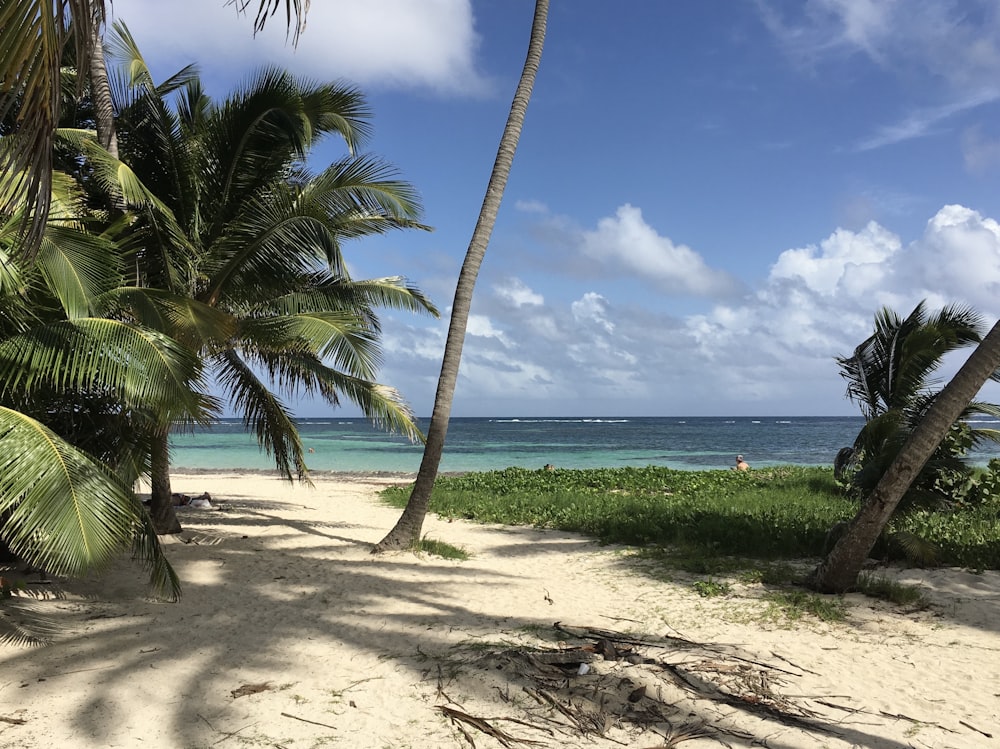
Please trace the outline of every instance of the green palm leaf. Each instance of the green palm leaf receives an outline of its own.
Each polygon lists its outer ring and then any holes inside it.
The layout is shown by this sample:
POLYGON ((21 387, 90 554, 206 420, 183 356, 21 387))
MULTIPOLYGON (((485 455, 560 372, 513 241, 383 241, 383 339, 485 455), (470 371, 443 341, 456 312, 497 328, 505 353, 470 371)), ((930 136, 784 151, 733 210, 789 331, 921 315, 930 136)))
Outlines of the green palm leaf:
POLYGON ((13 410, 0 407, 0 513, 2 534, 12 551, 31 563, 56 574, 76 576, 103 567, 131 547, 143 552, 143 560, 153 573, 153 583, 175 595, 179 588, 178 581, 157 544, 148 541, 148 518, 136 496, 107 469, 64 441, 43 425, 13 410), (146 539, 132 547, 136 539, 146 534, 146 539))
POLYGON ((200 362, 194 353, 161 333, 136 327, 121 321, 95 318, 60 322, 38 327, 0 342, 0 380, 3 392, 31 391, 34 387, 46 387, 61 390, 86 390, 98 383, 118 392, 124 403, 161 410, 166 418, 182 414, 201 414, 206 404, 191 387, 200 385, 202 376, 200 362))
POLYGON ((246 428, 253 430, 262 448, 275 459, 277 469, 286 478, 290 479, 294 476, 304 480, 308 474, 301 442, 292 417, 286 406, 282 403, 235 352, 228 351, 213 357, 213 361, 219 383, 237 409, 243 413, 243 421, 246 428))

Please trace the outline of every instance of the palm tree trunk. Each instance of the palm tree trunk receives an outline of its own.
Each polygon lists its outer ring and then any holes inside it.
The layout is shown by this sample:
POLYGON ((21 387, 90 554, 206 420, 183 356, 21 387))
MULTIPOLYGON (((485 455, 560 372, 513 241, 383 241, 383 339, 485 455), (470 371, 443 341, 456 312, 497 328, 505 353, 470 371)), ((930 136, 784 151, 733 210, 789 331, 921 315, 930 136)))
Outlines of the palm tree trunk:
POLYGON ((987 381, 1000 368, 1000 322, 997 322, 952 380, 942 390, 903 446, 894 462, 890 465, 872 493, 829 554, 810 576, 809 585, 822 592, 835 593, 845 592, 854 585, 865 560, 906 491, 957 419, 987 381))
POLYGON ((150 512, 156 532, 161 535, 180 533, 182 529, 176 516, 173 503, 169 469, 169 426, 158 430, 152 440, 151 465, 151 495, 150 512))
POLYGON ((459 275, 433 410, 422 460, 413 490, 402 515, 392 530, 373 549, 373 553, 409 547, 419 541, 444 447, 476 279, 492 233, 519 139, 541 58, 546 30, 549 0, 536 0, 535 10, 527 55, 499 147, 478 220, 459 275))
POLYGON ((90 43, 91 49, 90 62, 91 94, 93 102, 98 141, 115 159, 119 158, 113 106, 108 79, 101 30, 102 21, 100 14, 95 14, 90 27, 91 37, 90 43))

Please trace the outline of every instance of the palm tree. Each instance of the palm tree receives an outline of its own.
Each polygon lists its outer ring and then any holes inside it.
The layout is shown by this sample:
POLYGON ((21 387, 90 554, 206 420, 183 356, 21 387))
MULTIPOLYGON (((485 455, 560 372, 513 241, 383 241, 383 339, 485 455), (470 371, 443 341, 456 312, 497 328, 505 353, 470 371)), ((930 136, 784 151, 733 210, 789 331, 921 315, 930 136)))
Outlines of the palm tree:
MULTIPOLYGON (((421 436, 400 393, 375 381, 380 360, 378 307, 437 313, 420 291, 399 277, 358 281, 350 278, 341 253, 343 241, 402 228, 420 228, 418 195, 386 164, 373 156, 353 154, 370 129, 364 98, 352 87, 335 84, 307 84, 278 69, 266 69, 218 106, 203 94, 195 70, 188 68, 157 86, 126 28, 118 25, 107 44, 130 72, 115 93, 121 163, 93 149, 94 185, 109 194, 107 208, 110 215, 119 199, 129 207, 129 220, 113 224, 108 231, 125 253, 135 288, 166 291, 171 296, 139 295, 154 303, 130 310, 142 323, 158 328, 200 353, 215 380, 287 478, 307 476, 303 450, 289 409, 277 395, 315 394, 334 406, 345 396, 377 423, 415 439, 421 436), (311 147, 327 134, 341 135, 352 152, 317 174, 303 165, 311 147)), ((153 512, 159 532, 179 531, 170 503, 166 430, 155 436, 152 470, 153 512)))
POLYGON ((542 55, 549 5, 548 0, 536 0, 535 10, 527 54, 476 226, 458 279, 434 405, 423 456, 413 490, 402 515, 392 530, 372 549, 375 553, 412 546, 419 540, 444 448, 475 282, 490 239, 511 167, 542 55))
MULTIPOLYGON (((77 211, 83 199, 69 179, 56 175, 52 208, 35 258, 29 262, 19 255, 21 216, 8 214, 0 224, 0 396, 0 543, 26 562, 56 574, 75 575, 104 565, 130 546, 150 569, 152 583, 174 597, 179 591, 177 579, 163 555, 148 515, 131 488, 138 471, 136 456, 123 449, 96 455, 82 429, 65 428, 68 422, 97 416, 103 429, 113 418, 139 423, 143 414, 197 416, 204 406, 196 391, 202 366, 194 354, 160 333, 121 321, 95 316, 102 296, 112 294, 122 280, 115 247, 84 230, 77 211)), ((118 448, 131 443, 119 439, 118 448)))
POLYGON ((1000 322, 997 322, 955 376, 941 391, 909 436, 867 500, 828 555, 810 576, 810 585, 821 592, 841 593, 854 586, 864 561, 911 484, 970 402, 989 379, 996 379, 1000 365, 1000 322))
MULTIPOLYGON (((875 332, 857 347, 851 357, 838 358, 841 374, 848 382, 847 396, 859 404, 867 421, 854 443, 854 463, 851 479, 852 489, 860 496, 868 496, 897 454, 906 438, 925 415, 938 393, 934 389, 934 375, 945 356, 962 347, 976 344, 982 339, 983 323, 980 315, 966 306, 950 305, 930 315, 922 301, 905 319, 886 307, 875 316, 875 332)), ((1000 434, 996 430, 970 429, 966 423, 976 415, 1000 416, 1000 407, 990 403, 973 402, 968 404, 923 468, 904 499, 903 506, 921 503, 938 503, 946 498, 941 495, 948 482, 967 475, 970 470, 963 459, 968 447, 985 440, 999 440, 1000 434)))

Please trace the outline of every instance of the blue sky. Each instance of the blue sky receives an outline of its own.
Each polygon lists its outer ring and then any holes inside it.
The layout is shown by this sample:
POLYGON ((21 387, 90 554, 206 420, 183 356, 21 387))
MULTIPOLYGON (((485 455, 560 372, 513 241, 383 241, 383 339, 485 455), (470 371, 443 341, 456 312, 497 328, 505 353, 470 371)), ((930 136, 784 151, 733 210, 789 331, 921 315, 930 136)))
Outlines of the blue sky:
MULTIPOLYGON (((672 415, 855 415, 834 361, 870 334, 874 312, 884 304, 906 314, 919 302, 972 304, 992 324, 1000 313, 1000 8, 991 0, 626 0, 552 0, 545 54, 499 219, 478 283, 453 413, 457 416, 672 415)), ((534 4, 529 0, 314 0, 297 50, 288 45, 280 13, 259 36, 221 0, 114 0, 114 15, 127 23, 159 77, 197 61, 212 95, 222 97, 262 62, 276 62, 312 79, 348 79, 366 91, 374 112, 374 135, 366 149, 383 156, 420 190, 431 233, 401 233, 344 246, 355 278, 404 274, 448 310, 525 54, 534 4)), ((430 414, 447 322, 386 312, 382 381, 399 389, 420 416, 430 414)), ((334 141, 313 154, 318 167, 342 154, 334 141)), ((328 416, 328 406, 299 402, 299 416, 328 416)), ((1000 402, 992 385, 982 396, 1000 402)))

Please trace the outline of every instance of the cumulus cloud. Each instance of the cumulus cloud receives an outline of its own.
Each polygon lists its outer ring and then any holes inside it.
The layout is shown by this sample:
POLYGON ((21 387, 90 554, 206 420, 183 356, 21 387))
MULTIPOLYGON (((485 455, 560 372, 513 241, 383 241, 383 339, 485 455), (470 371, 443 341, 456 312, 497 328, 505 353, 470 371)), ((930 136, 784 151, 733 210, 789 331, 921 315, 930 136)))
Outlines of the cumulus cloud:
POLYGON ((113 16, 126 22, 146 57, 178 67, 197 60, 214 75, 243 76, 243 72, 266 63, 275 63, 311 78, 326 80, 347 79, 364 87, 417 88, 451 94, 482 93, 488 86, 474 65, 479 39, 475 29, 471 0, 371 0, 354 3, 312 3, 297 48, 287 39, 284 14, 280 13, 269 19, 264 30, 253 37, 253 23, 257 2, 251 2, 248 15, 238 16, 234 5, 204 0, 175 0, 169 3, 152 3, 145 0, 114 0, 113 16))
POLYGON ((770 279, 776 282, 786 279, 800 282, 817 295, 831 296, 840 291, 849 296, 856 297, 867 293, 883 284, 888 267, 887 261, 900 249, 901 243, 898 237, 872 221, 859 233, 839 229, 817 246, 786 250, 780 254, 770 273, 770 279))
MULTIPOLYGON (((885 226, 873 221, 858 231, 839 229, 810 245, 777 251, 768 275, 753 289, 702 312, 682 314, 652 308, 613 285, 593 279, 564 279, 560 293, 537 294, 525 279, 511 276, 484 285, 475 299, 460 375, 455 415, 554 415, 587 412, 593 415, 756 415, 857 413, 846 399, 834 358, 849 352, 871 332, 875 312, 884 304, 905 315, 922 299, 933 309, 952 303, 969 304, 987 316, 996 314, 996 300, 1000 294, 1000 223, 968 207, 948 204, 930 217, 921 236, 907 242, 885 226)), ((409 320, 386 325, 387 381, 417 400, 418 413, 428 413, 436 382, 447 322, 438 320, 424 328, 409 320)))
POLYGON ((582 232, 579 251, 589 262, 597 264, 603 274, 622 276, 631 275, 655 284, 662 290, 672 293, 705 296, 723 296, 733 293, 739 286, 728 273, 710 268, 699 254, 686 245, 676 244, 668 237, 663 236, 645 222, 640 209, 626 203, 618 209, 615 216, 601 219, 596 229, 582 232))

